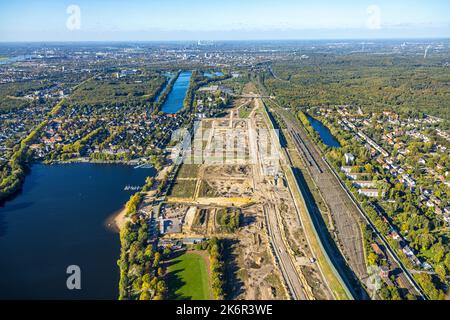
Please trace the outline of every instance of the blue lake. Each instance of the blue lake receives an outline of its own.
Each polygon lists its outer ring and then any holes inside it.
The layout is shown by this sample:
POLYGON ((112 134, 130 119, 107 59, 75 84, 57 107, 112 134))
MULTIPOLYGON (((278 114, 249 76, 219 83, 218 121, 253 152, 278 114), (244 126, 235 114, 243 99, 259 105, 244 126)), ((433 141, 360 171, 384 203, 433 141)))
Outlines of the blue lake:
POLYGON ((161 109, 163 112, 171 114, 176 113, 182 109, 183 105, 184 99, 188 90, 192 73, 191 71, 185 71, 181 72, 174 84, 172 89, 163 105, 162 105, 161 109))
POLYGON ((308 120, 313 128, 318 132, 324 144, 330 147, 338 148, 342 146, 341 145, 331 133, 329 129, 319 121, 311 116, 307 116, 308 120))
POLYGON ((134 169, 130 166, 120 165, 88 164, 48 165, 36 164, 26 178, 22 192, 13 199, 0 208, 0 299, 117 299, 118 293, 119 270, 116 263, 120 253, 120 242, 118 234, 107 227, 107 219, 120 209, 135 191, 124 191, 125 186, 142 186, 147 176, 154 175, 154 169, 134 169), (66 270, 69 265, 78 265, 81 269, 81 290, 68 290, 66 286, 66 270))

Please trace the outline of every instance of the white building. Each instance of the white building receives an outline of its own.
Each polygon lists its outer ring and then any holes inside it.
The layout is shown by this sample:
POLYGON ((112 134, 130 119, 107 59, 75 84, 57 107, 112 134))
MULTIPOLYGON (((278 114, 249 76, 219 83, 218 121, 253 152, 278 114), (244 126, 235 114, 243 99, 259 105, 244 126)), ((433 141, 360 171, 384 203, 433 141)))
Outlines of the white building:
MULTIPOLYGON (((381 192, 377 189, 359 189, 358 192, 360 194, 369 197, 379 197, 380 193, 381 192)), ((384 196, 385 194, 385 192, 383 190, 381 193, 381 196, 384 196)))
POLYGON ((376 183, 373 181, 355 180, 354 182, 353 180, 353 185, 358 188, 365 188, 367 189, 374 188, 376 187, 376 183))
POLYGON ((345 156, 345 161, 346 165, 350 165, 354 163, 355 157, 350 153, 345 153, 344 158, 345 156))

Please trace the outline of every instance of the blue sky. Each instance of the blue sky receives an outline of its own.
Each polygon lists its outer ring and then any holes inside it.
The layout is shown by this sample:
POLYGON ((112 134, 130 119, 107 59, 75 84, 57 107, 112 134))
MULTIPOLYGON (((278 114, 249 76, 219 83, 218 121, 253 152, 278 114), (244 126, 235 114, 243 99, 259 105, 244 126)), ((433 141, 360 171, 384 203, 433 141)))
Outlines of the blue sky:
POLYGON ((284 39, 378 38, 450 37, 450 1, 446 0, 351 0, 334 1, 328 0, 221 0, 146 0, 69 0, 15 0, 0 2, 0 41, 25 41, 136 40, 215 40, 284 39), (73 18, 67 12, 68 5, 77 5, 80 9, 79 27, 67 27, 67 20, 73 18))

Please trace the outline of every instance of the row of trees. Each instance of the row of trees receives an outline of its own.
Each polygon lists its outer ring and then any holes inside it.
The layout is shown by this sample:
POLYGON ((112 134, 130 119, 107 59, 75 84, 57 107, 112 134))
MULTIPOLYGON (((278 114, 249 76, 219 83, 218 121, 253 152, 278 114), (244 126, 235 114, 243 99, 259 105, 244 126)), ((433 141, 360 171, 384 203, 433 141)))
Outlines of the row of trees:
POLYGON ((212 237, 209 241, 200 243, 196 245, 196 249, 201 250, 207 250, 209 254, 210 267, 211 281, 212 290, 214 299, 219 300, 223 300, 225 295, 224 290, 224 274, 223 249, 223 245, 222 241, 215 237, 212 237))
POLYGON ((85 136, 71 144, 63 145, 61 151, 64 154, 80 154, 87 144, 91 143, 94 138, 98 135, 102 134, 102 133, 106 134, 106 130, 105 130, 101 127, 87 133, 85 136))
POLYGON ((221 242, 216 238, 212 238, 209 242, 208 250, 210 255, 211 284, 214 298, 217 300, 224 300, 224 267, 222 259, 222 250, 223 250, 221 242))
POLYGON ((131 196, 129 200, 126 204, 125 207, 126 211, 126 215, 131 218, 135 217, 137 215, 139 206, 142 201, 143 197, 143 194, 140 192, 136 192, 135 194, 131 196))
POLYGON ((4 167, 0 175, 0 203, 4 202, 8 198, 17 193, 21 188, 29 162, 32 158, 32 152, 29 147, 39 135, 48 122, 47 120, 42 122, 23 139, 20 143, 14 147, 14 152, 9 162, 4 167))
MULTIPOLYGON (((123 162, 127 162, 131 160, 132 160, 132 156, 130 153, 124 152, 112 154, 100 152, 94 152, 89 155, 89 156, 95 163, 95 161, 102 162, 119 162, 119 163, 123 162)), ((62 157, 61 160, 65 161, 64 157, 62 157)))

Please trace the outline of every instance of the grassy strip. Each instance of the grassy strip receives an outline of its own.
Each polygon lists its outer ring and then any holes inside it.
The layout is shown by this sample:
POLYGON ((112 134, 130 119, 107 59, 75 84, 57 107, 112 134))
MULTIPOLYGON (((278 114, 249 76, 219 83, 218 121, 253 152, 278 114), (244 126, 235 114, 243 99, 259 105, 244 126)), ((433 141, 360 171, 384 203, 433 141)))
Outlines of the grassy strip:
POLYGON ((183 300, 187 299, 198 300, 211 300, 212 294, 209 283, 209 278, 206 264, 204 258, 200 255, 192 252, 188 252, 171 260, 168 269, 167 279, 168 286, 172 292, 170 293, 170 297, 177 300, 183 300))

